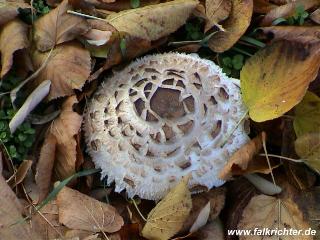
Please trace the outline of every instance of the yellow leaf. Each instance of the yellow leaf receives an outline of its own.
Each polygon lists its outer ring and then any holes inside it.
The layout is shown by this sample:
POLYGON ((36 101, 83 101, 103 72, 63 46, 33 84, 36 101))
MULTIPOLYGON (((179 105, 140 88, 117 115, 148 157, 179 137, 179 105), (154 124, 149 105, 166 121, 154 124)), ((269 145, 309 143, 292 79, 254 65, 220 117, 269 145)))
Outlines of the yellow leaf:
POLYGON ((127 33, 134 37, 140 38, 151 41, 156 40, 169 34, 175 31, 184 24, 198 3, 198 0, 176 0, 170 2, 147 6, 146 7, 122 11, 121 12, 109 15, 106 20, 118 30, 118 31, 127 33))
POLYGON ((147 221, 142 231, 142 236, 148 239, 153 240, 166 240, 170 238, 176 234, 181 228, 183 224, 189 215, 192 205, 191 194, 188 188, 188 183, 189 177, 184 177, 181 181, 177 186, 170 191, 164 199, 160 201, 154 209, 150 212, 148 216, 147 221))
POLYGON ((304 161, 304 162, 320 174, 320 132, 316 132, 314 133, 308 133, 298 137, 298 138, 295 142, 295 148, 296 152, 304 161))
MULTIPOLYGON (((290 230, 290 228, 303 231, 309 229, 309 225, 303 220, 303 216, 298 207, 292 200, 288 199, 281 200, 274 197, 269 196, 265 195, 259 195, 252 198, 249 203, 245 208, 243 212, 242 217, 238 225, 238 229, 249 230, 254 234, 254 229, 262 231, 262 230, 267 228, 271 230, 277 229, 279 230, 283 230, 285 229, 290 230)), ((269 236, 255 234, 256 235, 244 236, 240 236, 240 240, 259 240, 266 239, 275 240, 279 239, 277 235, 269 236)), ((282 240, 310 240, 314 238, 311 236, 305 236, 301 235, 295 236, 288 234, 284 234, 280 236, 282 240)))
POLYGON ((313 93, 308 91, 301 102, 295 107, 295 116, 293 124, 296 135, 299 137, 304 134, 307 133, 320 131, 320 99, 317 95, 313 93))
POLYGON ((279 117, 300 102, 304 95, 310 82, 314 80, 318 71, 320 64, 320 56, 319 51, 317 51, 309 45, 305 45, 295 42, 283 41, 279 41, 259 51, 252 57, 247 60, 242 70, 240 75, 243 100, 248 108, 251 119, 257 122, 261 122, 279 117))
POLYGON ((223 52, 231 48, 245 32, 250 24, 253 10, 253 0, 232 0, 232 9, 229 17, 222 25, 225 30, 224 32, 219 32, 213 35, 210 39, 208 43, 210 49, 216 52, 223 52))
POLYGON ((206 0, 205 4, 206 14, 208 21, 205 26, 205 31, 207 31, 215 25, 224 20, 227 19, 230 13, 232 4, 230 0, 206 0))

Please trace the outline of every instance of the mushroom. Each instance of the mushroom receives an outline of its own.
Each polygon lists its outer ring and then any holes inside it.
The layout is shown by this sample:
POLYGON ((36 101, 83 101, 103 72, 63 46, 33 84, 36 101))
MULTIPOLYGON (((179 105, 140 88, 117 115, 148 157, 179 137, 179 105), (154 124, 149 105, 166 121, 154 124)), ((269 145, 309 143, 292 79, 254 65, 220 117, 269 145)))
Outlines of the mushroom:
POLYGON ((102 179, 106 176, 108 184, 115 182, 115 191, 119 192, 126 189, 128 197, 138 196, 145 199, 156 200, 163 198, 170 189, 184 176, 191 174, 189 186, 192 191, 199 191, 221 185, 225 182, 218 178, 219 172, 224 166, 232 154, 249 140, 242 119, 246 113, 246 109, 241 99, 239 84, 239 80, 227 77, 218 66, 208 60, 202 59, 196 55, 190 55, 175 53, 167 53, 146 56, 133 62, 106 80, 97 91, 88 105, 85 116, 85 135, 88 151, 97 167, 102 169, 102 179))

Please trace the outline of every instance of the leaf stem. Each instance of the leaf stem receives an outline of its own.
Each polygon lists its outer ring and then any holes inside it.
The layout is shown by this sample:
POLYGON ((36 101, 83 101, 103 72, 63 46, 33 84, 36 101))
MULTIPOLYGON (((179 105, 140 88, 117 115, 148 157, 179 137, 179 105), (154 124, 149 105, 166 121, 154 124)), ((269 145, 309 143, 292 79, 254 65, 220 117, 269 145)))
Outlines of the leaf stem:
MULTIPOLYGON (((287 157, 282 156, 280 155, 272 154, 268 154, 269 157, 276 157, 282 159, 291 161, 299 163, 305 162, 301 159, 294 159, 287 157)), ((266 154, 259 154, 259 156, 266 156, 266 154)))
POLYGON ((92 19, 106 21, 105 19, 97 17, 90 15, 85 14, 70 10, 67 10, 67 13, 70 14, 82 17, 84 17, 92 19))
POLYGON ((134 199, 132 197, 131 201, 132 199, 133 204, 135 207, 138 213, 142 219, 146 222, 147 222, 147 220, 143 215, 137 205, 134 199))

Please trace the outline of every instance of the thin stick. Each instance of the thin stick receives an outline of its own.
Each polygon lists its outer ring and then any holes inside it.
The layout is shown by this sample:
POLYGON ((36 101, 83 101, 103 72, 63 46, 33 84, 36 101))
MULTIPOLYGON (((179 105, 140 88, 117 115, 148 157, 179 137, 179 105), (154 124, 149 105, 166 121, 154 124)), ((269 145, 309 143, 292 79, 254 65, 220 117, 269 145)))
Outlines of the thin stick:
POLYGON ((133 201, 133 205, 134 205, 141 218, 146 222, 147 222, 147 220, 140 211, 134 199, 132 198, 131 200, 133 201))
MULTIPOLYGON (((305 162, 301 159, 294 159, 287 157, 282 156, 274 154, 268 154, 269 157, 276 157, 281 159, 288 160, 294 162, 301 163, 305 162)), ((259 156, 268 156, 265 154, 259 154, 259 156)))
POLYGON ((106 19, 104 19, 97 17, 85 14, 70 10, 67 10, 67 13, 70 14, 78 16, 92 19, 106 21, 106 19))
POLYGON ((272 169, 269 158, 266 147, 266 136, 265 132, 262 132, 262 141, 263 147, 266 157, 267 161, 270 171, 273 182, 275 186, 277 186, 275 180, 272 169))

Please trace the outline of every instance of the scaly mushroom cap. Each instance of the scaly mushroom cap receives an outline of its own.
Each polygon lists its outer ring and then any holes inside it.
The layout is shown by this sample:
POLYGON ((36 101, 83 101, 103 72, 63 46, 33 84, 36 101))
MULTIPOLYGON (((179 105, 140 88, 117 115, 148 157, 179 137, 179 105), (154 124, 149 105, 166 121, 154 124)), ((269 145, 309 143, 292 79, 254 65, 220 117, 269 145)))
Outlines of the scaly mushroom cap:
POLYGON ((219 172, 234 152, 247 142, 248 137, 245 131, 243 122, 236 127, 246 110, 241 100, 239 85, 239 80, 229 78, 222 72, 220 68, 210 61, 202 59, 197 56, 174 53, 147 56, 135 61, 105 81, 93 97, 87 108, 85 119, 85 134, 89 152, 97 168, 102 168, 102 177, 107 176, 108 185, 115 181, 117 193, 125 189, 129 197, 136 195, 146 199, 157 200, 162 198, 182 177, 191 173, 190 188, 194 190, 201 186, 209 189, 224 183, 218 176, 219 172))

